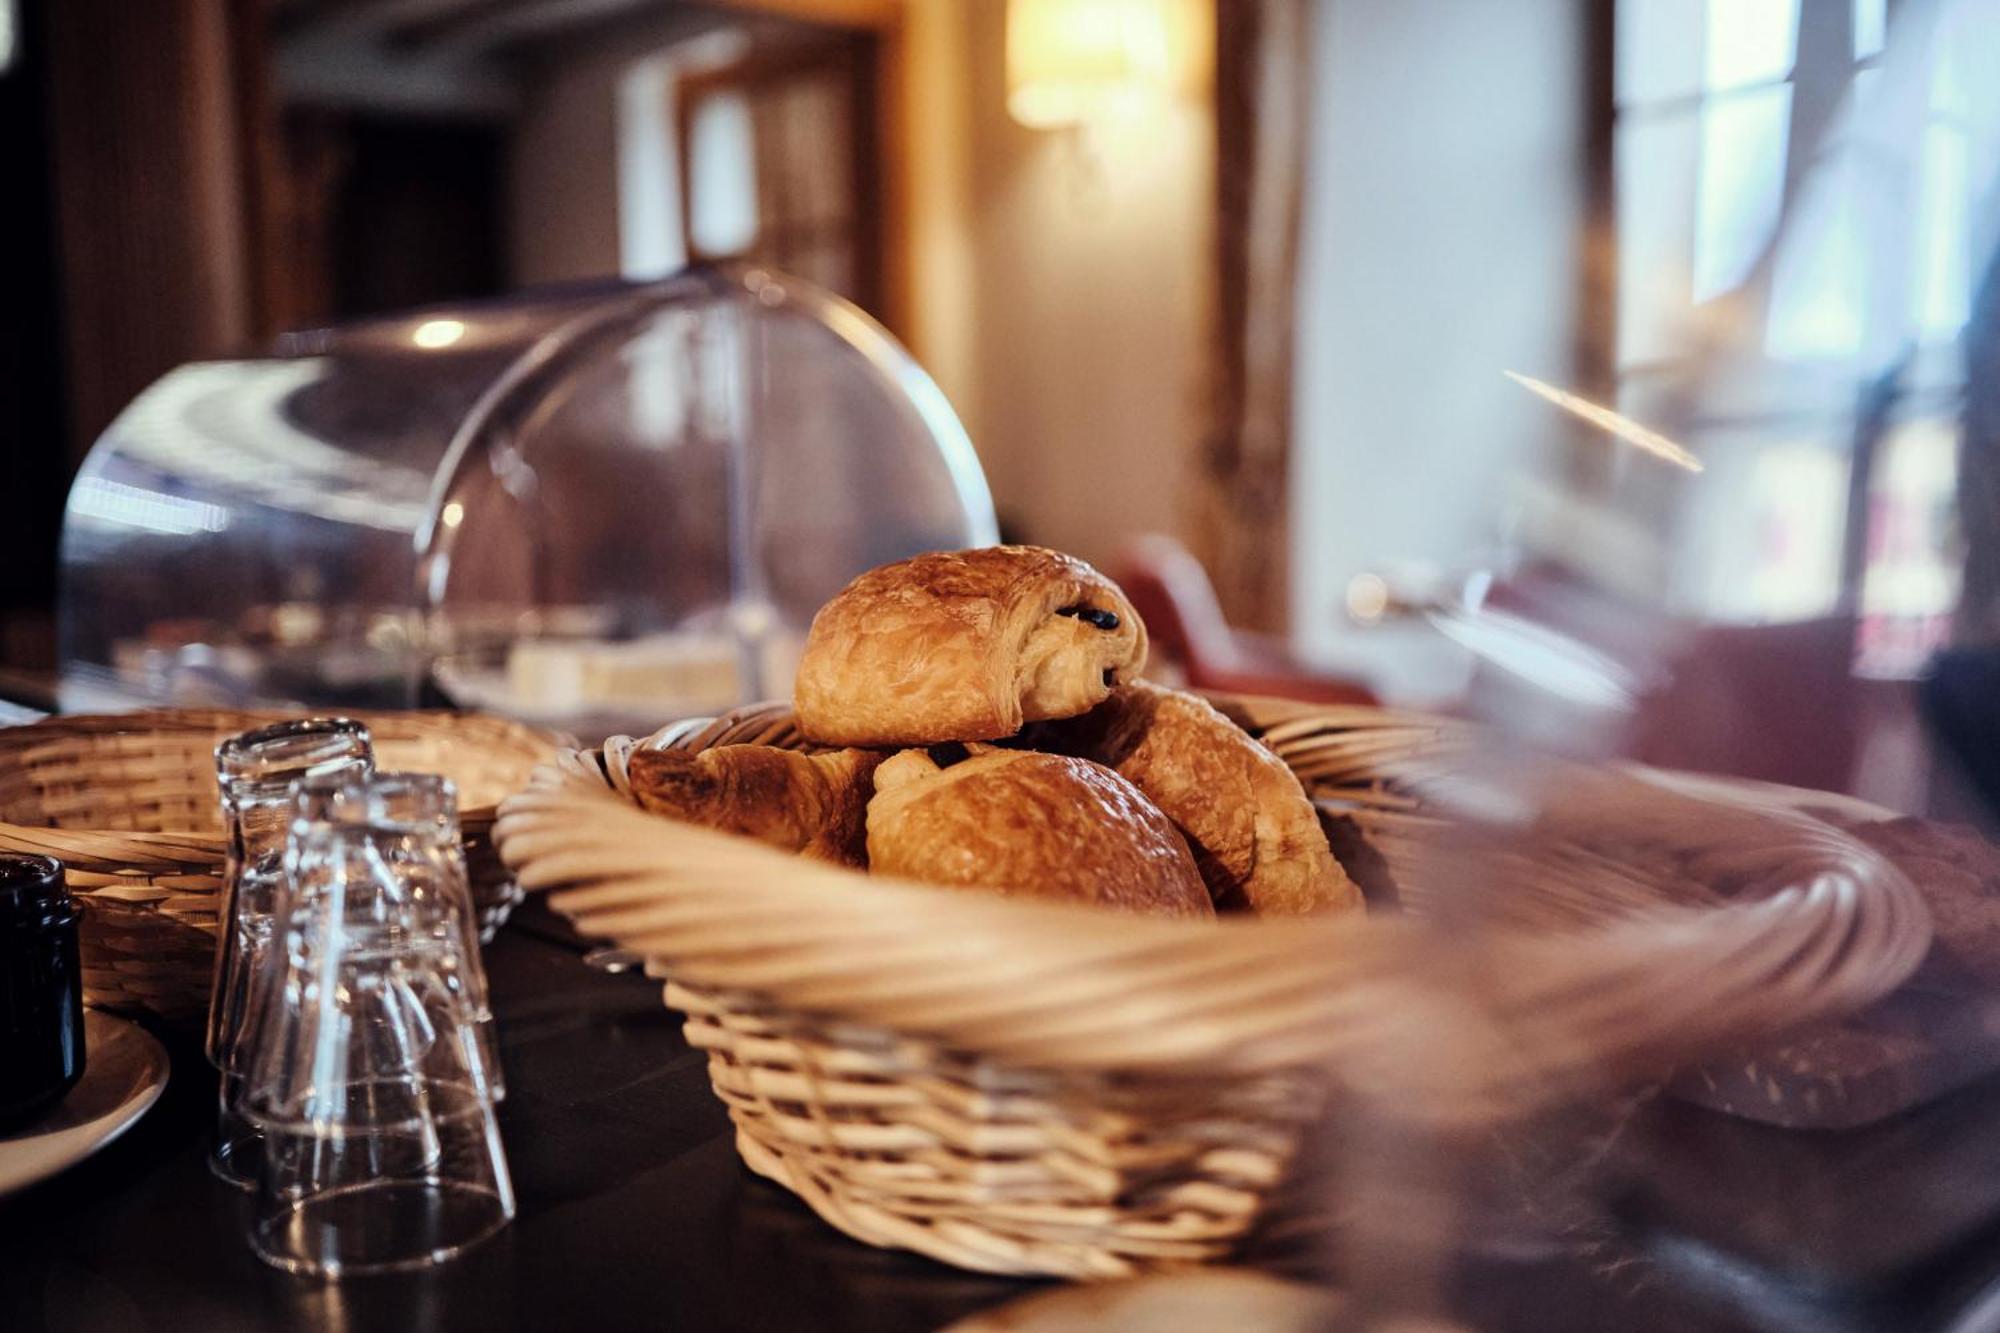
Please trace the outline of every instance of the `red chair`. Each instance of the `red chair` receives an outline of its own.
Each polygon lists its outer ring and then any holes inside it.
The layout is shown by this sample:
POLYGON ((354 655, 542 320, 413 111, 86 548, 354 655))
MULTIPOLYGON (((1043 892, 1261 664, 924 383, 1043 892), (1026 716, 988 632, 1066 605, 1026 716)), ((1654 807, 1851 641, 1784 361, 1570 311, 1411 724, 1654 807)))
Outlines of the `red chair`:
POLYGON ((1852 669, 1856 625, 1852 617, 1835 616, 1803 622, 1771 625, 1702 625, 1694 629, 1669 667, 1670 679, 1640 702, 1628 746, 1630 756, 1653 765, 1744 777, 1830 791, 1846 791, 1853 780, 1866 722, 1863 693, 1852 669))
POLYGON ((1622 756, 1653 765, 1835 791, 1848 790, 1866 734, 1876 722, 1853 668, 1856 623, 1851 616, 1835 615, 1809 621, 1753 625, 1668 620, 1652 609, 1633 605, 1552 566, 1520 570, 1494 589, 1486 604, 1574 636, 1615 659, 1640 668, 1652 682, 1637 701, 1619 749, 1622 756))
POLYGON ((1156 659, 1163 659, 1178 667, 1190 687, 1251 695, 1265 695, 1328 704, 1375 704, 1376 695, 1363 685, 1324 673, 1299 660, 1275 636, 1232 628, 1225 619, 1205 569, 1185 547, 1170 537, 1155 534, 1138 538, 1123 550, 1113 573, 1148 627, 1156 659))

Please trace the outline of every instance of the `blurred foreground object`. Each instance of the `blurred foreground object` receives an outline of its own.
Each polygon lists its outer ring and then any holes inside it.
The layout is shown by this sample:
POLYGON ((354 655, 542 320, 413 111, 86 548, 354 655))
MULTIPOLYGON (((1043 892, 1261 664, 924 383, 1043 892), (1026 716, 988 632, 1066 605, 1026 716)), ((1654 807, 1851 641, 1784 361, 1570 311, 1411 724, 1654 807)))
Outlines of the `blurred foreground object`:
MULTIPOLYGON (((1333 1292, 1242 1270, 1180 1274, 1036 1293, 950 1326, 948 1333, 1143 1333, 1235 1329, 1272 1333, 1312 1333, 1333 1327, 1346 1304, 1333 1292)), ((1455 1325, 1410 1323, 1403 1326, 1408 1333, 1448 1333, 1455 1325)))
POLYGON ((2000 646, 1985 645, 1947 650, 1936 658, 1922 688, 1923 709, 1930 729, 1982 804, 1983 821, 1989 832, 2000 826, 2000 646))
POLYGON ((2000 323, 2000 86, 1988 73, 2000 55, 2000 4, 1992 0, 1678 5, 1625 0, 1607 7, 1603 182, 1604 302, 1581 314, 1585 356, 1493 347, 1479 373, 1509 374, 1548 403, 1538 447, 1518 451, 1479 525, 1452 552, 1422 554, 1451 568, 1482 571, 1490 593, 1441 605, 1426 590, 1390 586, 1389 571, 1416 550, 1371 550, 1349 597, 1356 621, 1384 620, 1406 603, 1480 665, 1460 709, 1532 744, 1847 792, 1902 811, 1953 813, 1937 748, 1975 753, 1990 732, 1967 693, 1947 701, 1962 664, 1943 669, 1921 718, 1916 683, 1944 645, 1991 642, 2000 576, 2000 414, 1995 411, 2000 323), (1964 737, 1925 735, 1924 721, 1966 729, 1964 737))

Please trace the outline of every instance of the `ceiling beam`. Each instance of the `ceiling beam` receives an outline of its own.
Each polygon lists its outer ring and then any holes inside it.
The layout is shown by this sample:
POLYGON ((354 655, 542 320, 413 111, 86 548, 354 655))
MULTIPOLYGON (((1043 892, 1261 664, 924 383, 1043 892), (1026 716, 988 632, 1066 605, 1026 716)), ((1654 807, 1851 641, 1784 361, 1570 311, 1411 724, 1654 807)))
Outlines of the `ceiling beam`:
POLYGON ((876 30, 893 27, 901 23, 905 8, 904 0, 713 0, 723 8, 817 25, 876 30))
POLYGON ((390 25, 382 35, 386 45, 411 52, 483 52, 524 39, 567 32, 647 10, 668 11, 682 7, 676 0, 483 0, 469 7, 390 25))

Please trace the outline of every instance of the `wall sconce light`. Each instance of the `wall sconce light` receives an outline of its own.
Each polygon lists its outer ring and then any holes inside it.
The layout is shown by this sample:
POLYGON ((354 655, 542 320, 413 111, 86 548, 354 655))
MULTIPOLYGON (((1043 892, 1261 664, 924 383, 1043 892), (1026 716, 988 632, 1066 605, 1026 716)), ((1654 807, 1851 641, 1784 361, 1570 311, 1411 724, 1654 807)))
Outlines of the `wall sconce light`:
POLYGON ((1176 75, 1172 56, 1170 0, 1008 0, 1006 46, 1008 111, 1017 122, 1030 128, 1047 129, 1084 125, 1139 110, 1171 93, 1176 75))

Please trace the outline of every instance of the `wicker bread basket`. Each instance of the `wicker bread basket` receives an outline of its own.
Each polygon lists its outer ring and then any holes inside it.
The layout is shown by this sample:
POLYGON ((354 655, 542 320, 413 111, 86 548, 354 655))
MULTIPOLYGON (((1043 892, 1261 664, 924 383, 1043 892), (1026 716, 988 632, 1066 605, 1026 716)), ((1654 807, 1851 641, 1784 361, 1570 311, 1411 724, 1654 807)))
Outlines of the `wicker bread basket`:
POLYGON ((1398 881, 1406 912, 1329 919, 1166 921, 874 879, 640 812, 620 795, 632 746, 805 745, 775 704, 564 757, 504 806, 495 835, 505 860, 583 929, 645 956, 731 1112, 742 1158, 852 1236, 974 1269, 1095 1279, 1221 1258, 1244 1236, 1282 1180, 1327 1087, 1391 1099, 1400 1112, 1450 1127, 1519 1113, 1583 1078, 1623 1077, 1697 1059, 1717 1044, 1869 1001, 1901 982, 1927 947, 1930 921, 1909 882, 1859 844, 1815 822, 1696 801, 1615 772, 1562 770, 1564 814, 1531 841, 1468 847, 1436 809, 1474 764, 1473 734, 1447 724, 1372 710, 1217 700, 1297 771, 1315 797, 1359 826, 1398 881), (1492 918, 1471 949, 1432 923, 1465 904, 1466 888, 1492 918), (1731 897, 1705 884, 1751 885, 1731 897))
MULTIPOLYGON (((63 860, 70 889, 85 905, 81 933, 85 997, 101 1007, 146 1010, 175 1020, 198 1015, 207 1005, 225 852, 215 771, 214 748, 223 738, 294 714, 227 710, 154 710, 122 714, 58 717, 0 731, 0 850, 48 854, 63 860)), ((355 714, 369 724, 381 768, 444 773, 461 789, 461 822, 476 908, 489 935, 519 899, 520 891, 492 847, 490 836, 497 802, 556 752, 554 741, 528 728, 488 716, 415 712, 355 714)))

